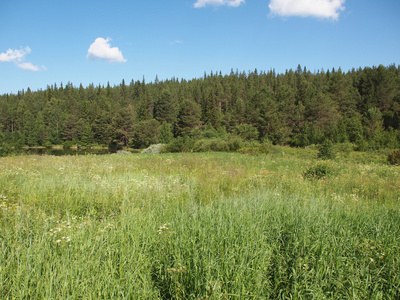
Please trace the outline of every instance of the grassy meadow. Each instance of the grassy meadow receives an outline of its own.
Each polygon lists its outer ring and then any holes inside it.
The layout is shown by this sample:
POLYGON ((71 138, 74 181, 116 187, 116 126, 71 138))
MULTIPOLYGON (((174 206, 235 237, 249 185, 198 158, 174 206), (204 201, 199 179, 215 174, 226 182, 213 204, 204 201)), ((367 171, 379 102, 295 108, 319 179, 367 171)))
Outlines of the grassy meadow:
POLYGON ((236 153, 197 153, 64 156, 13 156, 0 158, 0 299, 301 299, 400 299, 400 167, 386 164, 386 156, 353 152, 340 154, 334 161, 318 161, 316 150, 273 147, 267 155, 248 155, 236 153), (325 170, 321 176, 304 176, 320 169, 325 170))

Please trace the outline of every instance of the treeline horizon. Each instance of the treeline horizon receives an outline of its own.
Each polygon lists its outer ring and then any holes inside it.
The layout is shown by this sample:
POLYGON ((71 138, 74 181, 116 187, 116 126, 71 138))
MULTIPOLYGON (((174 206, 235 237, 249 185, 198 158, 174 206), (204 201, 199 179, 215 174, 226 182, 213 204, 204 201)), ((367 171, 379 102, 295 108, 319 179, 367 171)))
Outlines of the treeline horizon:
POLYGON ((352 143, 357 150, 400 148, 400 67, 393 64, 386 67, 382 65, 355 69, 344 73, 341 69, 313 72, 301 67, 278 74, 274 70, 266 71, 233 72, 224 76, 220 72, 205 74, 203 78, 159 81, 157 77, 154 82, 146 83, 144 78, 127 84, 123 79, 120 85, 93 85, 76 87, 71 83, 48 86, 46 90, 32 91, 28 88, 17 93, 0 95, 0 146, 22 147, 27 146, 76 145, 84 147, 98 146, 143 148, 155 143, 169 143, 177 140, 196 141, 203 139, 217 139, 234 140, 240 143, 255 142, 304 147, 329 141, 333 143, 352 143))

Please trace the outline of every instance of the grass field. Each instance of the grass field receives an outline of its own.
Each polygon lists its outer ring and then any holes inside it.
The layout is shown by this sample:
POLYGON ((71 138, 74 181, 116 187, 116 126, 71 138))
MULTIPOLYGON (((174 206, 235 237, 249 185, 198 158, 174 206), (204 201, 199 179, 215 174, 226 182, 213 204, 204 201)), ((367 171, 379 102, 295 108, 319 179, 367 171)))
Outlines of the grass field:
POLYGON ((355 153, 342 154, 334 161, 318 162, 315 151, 276 147, 267 155, 252 156, 234 153, 203 153, 144 155, 22 156, 0 158, 0 299, 9 299, 293 299, 400 299, 400 167, 386 165, 384 156, 355 153), (303 176, 307 171, 316 169, 326 172, 319 177, 303 176))

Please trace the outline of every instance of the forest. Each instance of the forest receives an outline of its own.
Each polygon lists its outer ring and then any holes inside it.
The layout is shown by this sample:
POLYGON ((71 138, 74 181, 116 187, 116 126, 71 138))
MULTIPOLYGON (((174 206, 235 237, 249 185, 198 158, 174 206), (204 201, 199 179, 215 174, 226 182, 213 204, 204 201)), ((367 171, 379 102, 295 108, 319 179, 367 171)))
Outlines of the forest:
MULTIPOLYGON (((2 147, 45 146, 57 145, 87 147, 97 146, 143 148, 155 143, 180 143, 179 151, 186 149, 183 144, 188 143, 192 145, 197 141, 211 139, 237 142, 236 148, 245 143, 271 143, 275 145, 289 145, 293 147, 304 147, 326 141, 351 144, 356 151, 400 148, 400 66, 393 65, 386 67, 382 65, 353 69, 346 73, 339 69, 311 71, 301 67, 278 74, 274 70, 239 72, 232 69, 230 74, 224 75, 219 72, 204 73, 204 77, 190 80, 173 78, 160 81, 157 76, 153 82, 146 83, 145 78, 127 83, 123 80, 118 86, 103 85, 75 86, 72 82, 51 85, 44 90, 32 91, 28 88, 17 93, 0 95, 0 143, 2 147)), ((235 146, 229 145, 222 150, 232 150, 235 146)))

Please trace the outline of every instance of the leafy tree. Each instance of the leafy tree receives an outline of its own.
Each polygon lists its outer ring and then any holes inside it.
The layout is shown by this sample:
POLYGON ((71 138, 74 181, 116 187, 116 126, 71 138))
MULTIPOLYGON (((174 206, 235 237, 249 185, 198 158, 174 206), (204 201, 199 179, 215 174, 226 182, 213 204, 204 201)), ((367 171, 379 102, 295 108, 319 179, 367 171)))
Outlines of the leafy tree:
POLYGON ((159 141, 160 125, 158 121, 154 119, 150 119, 150 120, 141 121, 135 125, 134 130, 132 141, 131 145, 135 148, 144 148, 156 143, 159 141))

